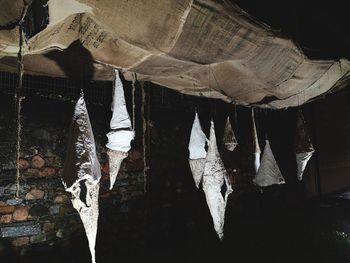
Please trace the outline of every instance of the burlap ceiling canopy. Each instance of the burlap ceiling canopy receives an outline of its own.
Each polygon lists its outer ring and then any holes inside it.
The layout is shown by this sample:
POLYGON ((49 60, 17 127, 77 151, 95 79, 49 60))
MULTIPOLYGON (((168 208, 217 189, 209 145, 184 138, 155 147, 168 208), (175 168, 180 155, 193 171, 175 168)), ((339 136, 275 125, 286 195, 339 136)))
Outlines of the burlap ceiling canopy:
MULTIPOLYGON (((27 40, 25 51, 25 64, 27 73, 40 75, 63 76, 68 75, 60 64, 45 54, 58 50, 64 50, 78 41, 91 57, 94 79, 113 79, 112 66, 121 69, 127 79, 131 79, 131 73, 136 72, 139 80, 148 80, 186 94, 217 98, 243 105, 256 105, 261 107, 282 108, 300 105, 343 84, 349 78, 350 62, 345 59, 334 61, 317 61, 308 59, 293 41, 281 37, 273 30, 250 16, 236 6, 220 0, 60 0, 51 0, 47 2, 49 21, 47 27, 27 40)), ((18 30, 12 26, 20 16, 23 4, 23 0, 0 0, 0 70, 13 71, 15 67, 14 58, 18 50, 18 30)))

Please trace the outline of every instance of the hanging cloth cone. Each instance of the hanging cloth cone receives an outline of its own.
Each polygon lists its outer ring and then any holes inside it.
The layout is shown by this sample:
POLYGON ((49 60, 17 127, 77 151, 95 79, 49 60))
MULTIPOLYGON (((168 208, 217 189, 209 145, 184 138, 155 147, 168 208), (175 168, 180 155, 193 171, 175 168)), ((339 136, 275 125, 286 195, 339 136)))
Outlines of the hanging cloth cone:
POLYGON ((255 122, 254 109, 252 108, 251 112, 252 120, 253 146, 254 165, 255 173, 257 173, 260 166, 260 160, 261 152, 258 139, 256 126, 255 122))
POLYGON ((232 188, 229 180, 227 172, 221 159, 217 148, 216 139, 213 120, 211 123, 209 144, 208 151, 206 158, 203 177, 203 189, 205 193, 206 199, 214 224, 214 228, 220 239, 222 239, 224 235, 223 231, 224 225, 225 216, 225 212, 228 196, 232 192, 232 188), (225 182, 226 189, 225 196, 220 192, 224 184, 225 182))
POLYGON ((305 125, 305 121, 303 115, 301 111, 299 111, 297 120, 297 124, 295 142, 295 150, 297 166, 297 177, 301 182, 303 175, 304 171, 309 160, 312 156, 314 152, 314 148, 311 142, 311 140, 306 127, 305 125))
POLYGON ((227 117, 227 119, 224 131, 223 142, 225 149, 226 149, 230 151, 234 151, 234 150, 238 144, 237 140, 234 133, 233 129, 231 125, 229 117, 227 117))
POLYGON ((114 94, 113 98, 112 109, 113 113, 112 118, 110 122, 111 131, 107 134, 108 142, 105 146, 110 149, 107 152, 109 157, 110 173, 110 190, 112 189, 117 177, 122 161, 128 156, 128 152, 132 146, 130 144, 134 137, 134 132, 131 126, 131 122, 126 106, 123 87, 121 80, 119 76, 119 72, 115 70, 114 94))
POLYGON ((66 160, 64 168, 63 183, 66 191, 72 194, 71 200, 74 208, 77 210, 83 223, 88 241, 93 263, 95 262, 95 246, 98 222, 99 211, 98 206, 99 184, 101 176, 100 165, 97 158, 94 138, 89 118, 84 99, 82 94, 76 104, 72 122, 69 135, 69 140, 66 160))
POLYGON ((189 144, 188 148, 189 152, 189 162, 192 174, 196 187, 199 188, 199 185, 202 180, 203 173, 204 169, 205 159, 207 154, 205 149, 205 145, 208 140, 201 127, 197 112, 196 113, 195 118, 192 127, 189 144))
POLYGON ((266 143, 264 151, 262 157, 261 164, 260 166, 257 174, 253 180, 254 183, 261 187, 264 187, 276 184, 282 184, 286 183, 281 173, 273 154, 268 140, 266 140, 266 143))

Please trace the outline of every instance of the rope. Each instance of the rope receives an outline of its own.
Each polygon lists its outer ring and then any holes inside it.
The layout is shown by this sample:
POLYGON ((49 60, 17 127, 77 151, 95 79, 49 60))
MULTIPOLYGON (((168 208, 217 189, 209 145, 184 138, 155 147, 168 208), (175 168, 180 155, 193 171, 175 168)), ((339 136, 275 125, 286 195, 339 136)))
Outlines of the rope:
POLYGON ((238 120, 237 113, 237 105, 235 102, 234 107, 234 121, 236 128, 237 126, 237 118, 238 120))
POLYGON ((135 92, 136 88, 135 90, 136 79, 137 81, 136 77, 136 73, 133 74, 132 87, 132 122, 133 120, 132 126, 134 131, 136 132, 135 123, 136 114, 135 99, 135 92))
POLYGON ((141 116, 142 114, 142 137, 143 157, 143 166, 144 186, 144 192, 147 192, 147 160, 146 156, 147 152, 146 140, 147 122, 145 114, 146 100, 146 95, 144 82, 142 81, 141 83, 142 99, 141 116))
POLYGON ((24 19, 28 9, 30 3, 23 1, 24 6, 23 7, 21 15, 21 18, 18 23, 19 37, 19 50, 17 54, 18 66, 18 80, 15 95, 15 104, 16 126, 16 151, 15 155, 16 161, 16 198, 19 199, 20 187, 20 172, 19 161, 20 157, 21 129, 21 103, 23 98, 22 95, 23 76, 24 72, 23 57, 23 45, 24 41, 23 24, 24 19))

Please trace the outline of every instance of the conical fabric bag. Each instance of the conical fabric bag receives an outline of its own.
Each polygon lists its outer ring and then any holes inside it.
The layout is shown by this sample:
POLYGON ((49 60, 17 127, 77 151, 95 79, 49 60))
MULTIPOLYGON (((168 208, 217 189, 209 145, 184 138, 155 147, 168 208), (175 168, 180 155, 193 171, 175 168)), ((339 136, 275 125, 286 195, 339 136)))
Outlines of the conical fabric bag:
POLYGON ((304 118, 301 111, 299 111, 297 120, 297 124, 295 142, 295 150, 297 166, 297 178, 301 181, 306 167, 308 162, 314 153, 314 148, 311 142, 311 140, 306 127, 305 124, 304 118))
POLYGON ((299 181, 301 181, 306 167, 308 162, 314 153, 314 151, 310 151, 312 152, 296 153, 297 171, 297 177, 299 181))
POLYGON ((286 183, 281 173, 273 154, 268 140, 266 140, 266 143, 265 148, 263 153, 260 167, 256 176, 253 180, 254 183, 261 187, 264 187, 276 184, 282 184, 286 183))
POLYGON ((223 142, 225 149, 229 150, 230 151, 234 151, 234 150, 238 144, 235 134, 231 125, 229 117, 227 117, 227 119, 224 131, 223 142))
POLYGON ((92 260, 93 263, 95 262, 95 246, 98 222, 99 210, 98 206, 99 184, 101 174, 100 165, 97 158, 94 138, 88 114, 83 96, 82 95, 76 104, 70 131, 68 147, 66 161, 65 161, 63 181, 66 191, 72 194, 71 200, 74 208, 78 211, 84 227, 89 244, 92 260))
POLYGON ((214 228, 220 239, 222 239, 224 235, 223 231, 225 218, 225 213, 228 196, 232 192, 232 188, 229 180, 227 172, 221 159, 217 148, 215 132, 214 127, 214 123, 211 121, 210 135, 208 151, 205 164, 203 178, 203 189, 205 193, 206 199, 214 224, 214 228), (224 183, 226 184, 226 191, 224 198, 221 192, 221 189, 224 183))
POLYGON ((207 141, 207 138, 202 129, 200 123, 197 112, 196 113, 191 132, 189 144, 188 148, 189 152, 189 162, 192 174, 196 187, 199 188, 199 185, 202 180, 204 169, 205 160, 207 153, 205 149, 205 145, 207 141))
POLYGON ((260 166, 260 160, 261 152, 258 139, 257 131, 255 121, 254 110, 253 108, 251 112, 252 120, 252 129, 253 145, 253 149, 254 167, 255 173, 257 173, 260 166))
POLYGON ((119 71, 115 70, 114 92, 114 94, 112 104, 112 109, 111 109, 113 113, 110 122, 110 128, 113 129, 131 129, 131 121, 127 110, 125 98, 124 94, 124 90, 122 82, 119 76, 119 71))
POLYGON ((108 142, 105 146, 110 149, 107 152, 109 157, 110 175, 110 190, 112 189, 118 175, 122 161, 128 156, 128 152, 131 147, 131 142, 134 137, 134 132, 131 126, 131 122, 126 106, 123 87, 121 80, 119 76, 119 72, 115 69, 115 77, 114 94, 112 108, 113 113, 112 118, 110 122, 111 131, 107 134, 108 142))
POLYGON ((119 172, 122 162, 128 155, 128 153, 126 152, 110 150, 107 151, 107 152, 109 159, 109 167, 110 181, 110 185, 109 190, 112 190, 119 172))

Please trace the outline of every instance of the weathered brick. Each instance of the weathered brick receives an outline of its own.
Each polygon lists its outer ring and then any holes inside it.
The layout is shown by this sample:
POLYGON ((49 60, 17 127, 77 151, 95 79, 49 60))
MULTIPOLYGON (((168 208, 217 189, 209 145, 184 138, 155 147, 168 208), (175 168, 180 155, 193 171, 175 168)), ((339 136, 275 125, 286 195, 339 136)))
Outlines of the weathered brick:
POLYGON ((55 224, 53 223, 47 222, 43 224, 43 229, 45 232, 49 232, 53 230, 54 230, 55 226, 55 224))
POLYGON ((60 213, 60 207, 62 206, 58 205, 52 205, 54 206, 50 206, 49 211, 51 215, 55 215, 60 213))
POLYGON ((32 189, 31 191, 26 194, 25 199, 28 200, 32 200, 43 199, 45 194, 45 192, 41 190, 37 189, 32 189))
POLYGON ((60 214, 69 214, 76 213, 76 211, 72 205, 70 204, 65 204, 61 206, 60 210, 60 214))
POLYGON ((11 206, 5 205, 7 206, 0 206, 0 214, 7 214, 11 213, 15 210, 15 206, 9 205, 11 206))
POLYGON ((41 169, 40 168, 39 175, 41 177, 45 177, 54 176, 56 174, 56 170, 54 168, 50 167, 45 167, 41 169))
POLYGON ((37 155, 36 155, 32 158, 31 162, 31 166, 34 168, 41 168, 45 165, 45 161, 41 156, 37 155))
POLYGON ((140 151, 132 149, 132 151, 131 149, 128 153, 128 159, 131 161, 139 160, 141 159, 142 161, 142 155, 140 151))
POLYGON ((46 157, 45 160, 46 166, 51 167, 57 167, 61 166, 61 161, 59 157, 57 156, 48 156, 50 157, 46 157))
POLYGON ((28 221, 26 222, 14 222, 10 224, 2 225, 0 225, 0 231, 1 237, 17 237, 26 236, 37 235, 41 233, 41 225, 32 221, 28 221))
POLYGON ((105 164, 104 162, 101 166, 101 169, 105 174, 109 174, 109 164, 107 161, 105 164))
POLYGON ((23 200, 22 199, 18 199, 14 198, 15 199, 8 199, 6 202, 7 205, 17 205, 21 204, 23 200))
POLYGON ((48 215, 49 211, 49 210, 46 206, 39 204, 37 204, 33 206, 30 210, 30 215, 34 217, 38 217, 48 215))
POLYGON ((12 220, 12 214, 5 214, 7 215, 2 215, 0 218, 0 222, 1 224, 6 223, 10 223, 12 220))
POLYGON ((28 207, 20 206, 21 207, 17 207, 13 213, 13 220, 16 221, 23 221, 27 220, 29 213, 29 209, 28 207))
POLYGON ((30 240, 29 237, 21 237, 14 239, 12 242, 13 246, 17 246, 16 247, 28 245, 30 240))
POLYGON ((35 168, 28 168, 25 172, 25 176, 31 177, 35 177, 39 176, 39 174, 40 170, 35 168))
POLYGON ((41 234, 37 235, 30 237, 30 242, 34 244, 37 243, 41 243, 46 241, 46 235, 44 234, 41 234))
POLYGON ((69 200, 68 196, 61 194, 63 195, 59 195, 54 198, 54 203, 56 204, 60 204, 69 203, 70 200, 69 200))
POLYGON ((30 167, 30 165, 29 161, 28 161, 25 159, 21 159, 23 158, 19 159, 18 163, 19 167, 19 169, 22 169, 20 170, 26 169, 30 167))

